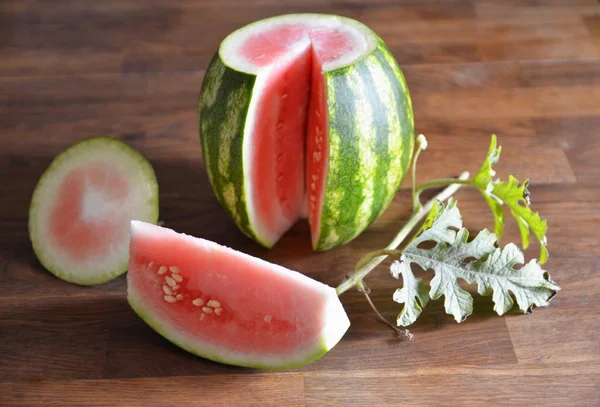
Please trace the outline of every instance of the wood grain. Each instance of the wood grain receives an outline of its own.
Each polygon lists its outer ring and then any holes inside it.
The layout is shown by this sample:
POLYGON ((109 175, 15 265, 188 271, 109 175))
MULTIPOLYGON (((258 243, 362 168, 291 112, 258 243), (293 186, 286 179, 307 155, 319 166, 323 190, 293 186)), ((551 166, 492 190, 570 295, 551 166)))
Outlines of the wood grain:
MULTIPOLYGON (((0 243, 0 406, 161 406, 196 405, 233 406, 475 406, 487 405, 600 406, 600 233, 600 7, 595 0, 370 0, 255 0, 90 1, 4 0, 0 8, 0 243), (416 131, 427 136, 430 148, 420 158, 418 180, 454 176, 464 170, 475 171, 486 151, 490 134, 496 133, 503 148, 497 175, 530 179, 533 208, 548 219, 550 259, 546 267, 562 289, 550 306, 526 316, 514 311, 501 318, 494 314, 491 298, 475 296, 475 313, 460 325, 444 312, 441 301, 432 302, 413 326, 414 342, 400 341, 376 319, 361 293, 349 292, 340 297, 353 325, 340 343, 322 359, 297 370, 270 372, 226 366, 191 356, 153 332, 127 305, 124 276, 101 286, 83 288, 62 282, 43 269, 33 254, 27 233, 28 205, 37 180, 56 154, 75 141, 94 135, 110 135, 126 141, 149 157, 160 183, 161 218, 169 228, 215 241, 296 270, 331 285, 338 285, 362 254, 385 246, 410 215, 409 181, 405 183, 384 215, 360 236, 347 245, 325 253, 311 252, 307 222, 298 222, 272 250, 263 250, 240 233, 215 200, 203 168, 197 134, 196 103, 205 68, 222 39, 231 31, 258 18, 293 12, 333 13, 359 19, 379 33, 399 61, 409 84, 415 112, 416 131)), ((374 302, 385 316, 393 320, 401 308, 390 299, 399 283, 388 274, 389 260, 367 278, 374 302)), ((477 191, 465 189, 456 194, 467 226, 472 231, 493 227, 487 208, 477 191)), ((519 241, 518 227, 510 220, 502 242, 519 241)), ((532 258, 540 248, 534 243, 525 253, 532 258)))

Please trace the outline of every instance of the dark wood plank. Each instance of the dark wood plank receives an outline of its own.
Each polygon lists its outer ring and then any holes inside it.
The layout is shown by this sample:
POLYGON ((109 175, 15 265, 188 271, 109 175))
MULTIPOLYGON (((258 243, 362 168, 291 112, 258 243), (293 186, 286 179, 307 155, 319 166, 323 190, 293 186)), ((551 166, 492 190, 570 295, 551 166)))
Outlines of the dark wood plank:
POLYGON ((530 365, 515 367, 500 366, 495 369, 473 367, 447 368, 407 371, 401 369, 385 372, 350 375, 341 372, 330 374, 317 374, 306 377, 306 406, 369 406, 373 405, 398 406, 466 406, 495 405, 594 406, 599 402, 598 385, 600 381, 600 371, 596 364, 579 364, 575 365, 558 365, 554 367, 530 365))
POLYGON ((167 378, 159 380, 150 378, 146 379, 87 380, 71 381, 62 380, 52 381, 44 380, 25 382, 0 383, 0 405, 15 407, 27 407, 43 405, 58 405, 66 407, 93 406, 98 407, 111 406, 148 407, 207 404, 214 406, 278 406, 301 407, 305 405, 303 394, 304 381, 301 374, 289 373, 274 377, 268 374, 242 375, 222 375, 202 378, 190 377, 167 378))

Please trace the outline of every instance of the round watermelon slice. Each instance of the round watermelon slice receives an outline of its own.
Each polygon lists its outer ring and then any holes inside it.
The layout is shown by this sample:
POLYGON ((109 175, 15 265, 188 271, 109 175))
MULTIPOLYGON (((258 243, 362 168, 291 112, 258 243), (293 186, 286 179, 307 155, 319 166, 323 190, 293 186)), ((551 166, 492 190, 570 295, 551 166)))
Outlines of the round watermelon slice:
POLYGON ((133 219, 156 223, 158 219, 158 187, 153 168, 142 155, 123 142, 109 137, 93 137, 74 144, 56 157, 42 176, 34 191, 29 212, 29 234, 35 254, 44 267, 61 279, 81 285, 90 285, 103 283, 125 273, 128 263, 129 223, 133 219))
POLYGON ((279 369, 301 366, 322 356, 340 340, 350 325, 348 318, 337 296, 335 289, 296 272, 206 240, 177 233, 170 229, 138 221, 131 221, 130 268, 127 274, 128 300, 134 311, 156 331, 174 344, 198 356, 222 363, 256 368, 279 369))
POLYGON ((258 21, 233 32, 222 43, 207 69, 199 98, 199 131, 206 170, 217 198, 243 232, 266 247, 271 247, 300 217, 307 217, 310 224, 314 250, 327 250, 352 240, 377 219, 389 205, 406 173, 413 151, 414 131, 411 101, 404 77, 397 63, 383 41, 364 24, 344 17, 316 14, 298 14, 274 17, 258 21))

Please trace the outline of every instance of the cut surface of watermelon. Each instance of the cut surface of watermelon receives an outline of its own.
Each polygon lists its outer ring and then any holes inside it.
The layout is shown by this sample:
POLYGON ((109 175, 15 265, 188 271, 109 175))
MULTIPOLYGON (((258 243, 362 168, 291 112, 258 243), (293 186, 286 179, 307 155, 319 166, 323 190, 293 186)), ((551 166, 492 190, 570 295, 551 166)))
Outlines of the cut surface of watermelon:
POLYGON ((311 362, 326 353, 339 341, 349 327, 350 323, 334 289, 299 273, 200 238, 178 233, 170 229, 138 221, 131 221, 130 266, 127 274, 128 300, 135 312, 157 332, 176 345, 194 354, 217 362, 242 366, 273 369, 296 367, 311 362))
POLYGON ((40 179, 32 196, 29 220, 29 234, 36 255, 44 267, 61 279, 81 285, 89 285, 103 283, 125 272, 128 264, 129 223, 133 218, 155 223, 158 217, 158 187, 152 167, 142 155, 123 142, 109 137, 93 137, 74 144, 56 157, 40 179))
POLYGON ((269 248, 301 217, 307 217, 311 227, 313 247, 318 250, 329 249, 353 239, 378 217, 389 204, 404 176, 412 153, 414 131, 411 105, 404 78, 396 62, 378 36, 366 26, 354 20, 338 16, 315 14, 297 14, 273 17, 250 24, 235 31, 223 41, 205 76, 199 102, 200 134, 208 176, 219 200, 245 234, 269 248))

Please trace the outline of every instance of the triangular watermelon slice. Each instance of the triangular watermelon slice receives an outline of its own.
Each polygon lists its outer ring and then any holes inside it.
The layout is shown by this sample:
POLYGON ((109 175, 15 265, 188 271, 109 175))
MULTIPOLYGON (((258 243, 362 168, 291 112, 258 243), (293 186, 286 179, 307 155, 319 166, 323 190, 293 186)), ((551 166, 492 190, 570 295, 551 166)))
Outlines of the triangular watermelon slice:
POLYGON ((319 358, 337 344, 348 328, 350 323, 334 288, 316 281, 302 274, 200 238, 178 233, 170 229, 138 221, 131 221, 130 260, 127 276, 129 303, 138 315, 156 331, 174 344, 196 355, 222 363, 258 368, 279 369, 300 366, 319 358))
POLYGON ((311 229, 313 247, 317 250, 327 250, 352 240, 380 216, 389 205, 405 175, 412 155, 414 140, 413 113, 409 94, 403 74, 386 45, 373 31, 360 22, 339 16, 318 14, 296 14, 269 18, 252 23, 233 32, 222 42, 205 75, 199 100, 199 130, 206 170, 217 198, 243 232, 266 247, 271 247, 300 217, 308 217, 311 229))

